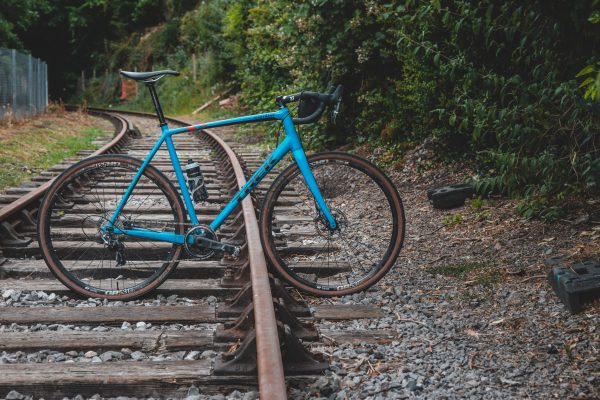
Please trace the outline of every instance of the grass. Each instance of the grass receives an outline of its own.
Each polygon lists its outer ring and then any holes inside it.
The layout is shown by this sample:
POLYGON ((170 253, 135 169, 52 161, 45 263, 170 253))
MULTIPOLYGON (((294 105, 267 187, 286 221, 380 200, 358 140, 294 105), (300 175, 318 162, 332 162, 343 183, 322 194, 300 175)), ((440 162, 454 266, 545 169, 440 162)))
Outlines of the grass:
POLYGON ((441 275, 454 277, 463 280, 466 278, 469 273, 476 270, 485 268, 488 265, 483 263, 467 262, 462 263, 458 263, 441 266, 431 268, 430 271, 435 275, 441 275))
POLYGON ((3 128, 0 133, 0 190, 10 186, 16 186, 30 179, 37 171, 46 169, 66 158, 74 155, 81 150, 89 150, 97 148, 93 141, 106 133, 103 129, 97 126, 93 126, 91 121, 82 116, 80 121, 66 121, 67 118, 46 117, 42 116, 15 128, 3 128))
POLYGON ((491 286, 502 279, 502 274, 499 270, 495 269, 490 265, 486 263, 472 262, 461 262, 463 263, 458 263, 434 267, 429 270, 432 274, 454 277, 464 281, 468 281, 475 284, 485 286, 491 286))
POLYGON ((452 214, 445 216, 442 220, 443 225, 447 227, 453 227, 461 223, 463 219, 462 214, 458 213, 454 214, 452 214))

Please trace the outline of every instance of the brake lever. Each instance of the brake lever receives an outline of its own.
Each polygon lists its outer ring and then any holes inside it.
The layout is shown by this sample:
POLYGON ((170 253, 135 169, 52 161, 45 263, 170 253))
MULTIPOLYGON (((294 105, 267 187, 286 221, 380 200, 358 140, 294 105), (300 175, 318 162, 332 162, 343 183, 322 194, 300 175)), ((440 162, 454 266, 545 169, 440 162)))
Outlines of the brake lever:
POLYGON ((341 96, 339 97, 337 101, 335 106, 331 112, 331 120, 333 124, 335 124, 337 117, 338 113, 339 115, 339 110, 341 102, 341 96))

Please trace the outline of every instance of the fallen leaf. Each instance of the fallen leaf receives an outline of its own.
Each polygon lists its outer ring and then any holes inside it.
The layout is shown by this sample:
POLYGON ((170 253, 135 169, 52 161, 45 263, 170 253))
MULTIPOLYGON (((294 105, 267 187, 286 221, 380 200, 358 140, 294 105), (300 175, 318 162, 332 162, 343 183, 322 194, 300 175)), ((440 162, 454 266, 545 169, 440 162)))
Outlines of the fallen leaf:
POLYGON ((480 335, 481 334, 476 331, 472 329, 466 329, 465 332, 468 336, 470 336, 474 337, 479 338, 480 335))

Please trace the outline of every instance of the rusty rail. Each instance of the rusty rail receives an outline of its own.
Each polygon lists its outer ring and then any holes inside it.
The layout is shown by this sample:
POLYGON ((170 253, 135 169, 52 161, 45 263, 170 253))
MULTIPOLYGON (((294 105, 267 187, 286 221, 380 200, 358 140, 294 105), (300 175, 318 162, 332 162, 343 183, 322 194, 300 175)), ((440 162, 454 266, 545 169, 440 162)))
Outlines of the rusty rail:
MULTIPOLYGON (((266 262, 259 236, 258 223, 251 198, 247 196, 242 202, 242 207, 246 232, 254 308, 257 359, 259 388, 261 399, 286 399, 286 390, 282 359, 277 326, 266 262)), ((240 188, 247 182, 240 163, 232 149, 219 137, 208 129, 203 132, 209 135, 225 150, 231 161, 238 185, 240 188)))

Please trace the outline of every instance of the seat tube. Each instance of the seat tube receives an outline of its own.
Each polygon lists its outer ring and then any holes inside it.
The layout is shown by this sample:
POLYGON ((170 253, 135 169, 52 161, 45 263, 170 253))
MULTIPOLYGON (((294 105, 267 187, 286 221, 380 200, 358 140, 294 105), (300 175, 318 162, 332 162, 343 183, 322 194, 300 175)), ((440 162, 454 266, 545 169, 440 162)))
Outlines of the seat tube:
POLYGON ((290 142, 290 146, 293 156, 298 167, 321 212, 325 217, 331 229, 336 229, 337 225, 321 193, 315 178, 314 177, 301 142, 294 125, 291 116, 287 116, 283 121, 284 128, 286 133, 286 137, 290 142))

